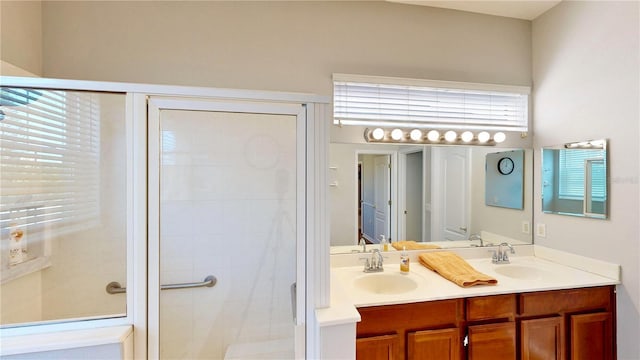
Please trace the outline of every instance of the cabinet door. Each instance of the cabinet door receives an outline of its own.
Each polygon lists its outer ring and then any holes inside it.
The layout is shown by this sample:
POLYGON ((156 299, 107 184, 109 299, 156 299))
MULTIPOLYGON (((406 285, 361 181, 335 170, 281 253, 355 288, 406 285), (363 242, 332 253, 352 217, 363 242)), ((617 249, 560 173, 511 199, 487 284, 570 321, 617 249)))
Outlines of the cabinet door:
POLYGON ((570 343, 571 359, 601 359, 605 360, 613 358, 613 336, 612 329, 611 314, 606 312, 599 313, 572 315, 570 318, 571 327, 570 332, 570 343))
POLYGON ((551 360, 553 359, 560 360, 565 358, 562 325, 562 316, 527 320, 520 321, 520 343, 521 345, 520 352, 522 360, 551 360))
POLYGON ((505 322, 501 323, 468 326, 468 330, 469 342, 468 359, 473 360, 494 360, 498 359, 503 360, 516 359, 516 333, 515 322, 505 322))
POLYGON ((459 332, 458 328, 451 328, 449 329, 432 330, 418 331, 409 333, 407 338, 408 346, 408 359, 411 360, 449 360, 460 360, 460 349, 459 332))
POLYGON ((403 356, 401 348, 400 337, 396 334, 391 335, 384 335, 360 338, 356 339, 356 360, 401 360, 403 356))

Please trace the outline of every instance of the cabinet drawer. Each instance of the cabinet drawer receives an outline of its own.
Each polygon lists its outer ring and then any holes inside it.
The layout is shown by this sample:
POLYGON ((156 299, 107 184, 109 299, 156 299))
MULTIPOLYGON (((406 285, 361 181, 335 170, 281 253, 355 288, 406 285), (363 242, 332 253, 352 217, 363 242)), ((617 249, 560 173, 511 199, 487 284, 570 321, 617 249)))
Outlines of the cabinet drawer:
POLYGON ((516 294, 509 294, 507 295, 501 295, 470 298, 466 300, 467 320, 470 321, 475 321, 493 319, 499 319, 506 318, 510 320, 514 319, 516 308, 516 294))
POLYGON ((361 316, 361 320, 357 325, 357 332, 358 336, 366 336, 391 332, 400 329, 427 329, 432 328, 455 327, 463 320, 463 299, 453 299, 427 302, 380 306, 357 308, 361 316))
POLYGON ((561 290, 521 294, 519 297, 518 311, 520 315, 527 316, 534 316, 568 312, 573 312, 596 309, 610 310, 611 305, 612 287, 597 287, 595 288, 589 288, 565 290, 561 290))

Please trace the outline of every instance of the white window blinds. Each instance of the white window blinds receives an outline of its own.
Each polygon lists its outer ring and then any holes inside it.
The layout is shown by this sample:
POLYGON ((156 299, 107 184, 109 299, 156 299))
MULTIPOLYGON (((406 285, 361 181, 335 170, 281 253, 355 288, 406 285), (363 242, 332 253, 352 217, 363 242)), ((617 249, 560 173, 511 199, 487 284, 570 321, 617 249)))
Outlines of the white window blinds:
POLYGON ((509 131, 528 131, 528 102, 530 89, 527 87, 406 79, 334 74, 334 123, 345 125, 360 125, 435 128, 497 130, 509 131))
POLYGON ((585 199, 585 174, 589 173, 592 177, 588 183, 591 187, 590 191, 592 199, 602 201, 606 198, 606 175, 605 150, 583 149, 572 149, 568 150, 561 150, 559 154, 559 164, 558 195, 560 199, 581 200, 585 199), (588 164, 592 165, 591 169, 587 171, 588 164))
POLYGON ((62 233, 95 223, 99 212, 100 109, 97 95, 89 93, 11 88, 2 87, 0 97, 4 118, 0 123, 1 188, 0 195, 0 228, 4 234, 10 226, 18 225, 27 229, 30 237, 45 230, 55 233, 62 233))

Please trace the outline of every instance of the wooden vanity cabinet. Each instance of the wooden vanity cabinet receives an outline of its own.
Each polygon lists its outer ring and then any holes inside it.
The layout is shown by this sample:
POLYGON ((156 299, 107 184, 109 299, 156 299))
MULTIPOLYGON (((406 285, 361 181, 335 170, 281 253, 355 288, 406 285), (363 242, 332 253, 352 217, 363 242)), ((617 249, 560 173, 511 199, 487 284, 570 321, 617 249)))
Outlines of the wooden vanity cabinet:
POLYGON ((488 296, 406 304, 359 308, 362 320, 357 326, 357 338, 356 359, 471 359, 475 360, 492 359, 520 359, 524 360, 577 359, 615 359, 615 286, 610 286, 488 296))
POLYGON ((463 298, 447 300, 358 308, 362 320, 357 325, 356 356, 357 360, 409 359, 460 360, 462 329, 464 318, 463 298))
POLYGON ((601 359, 606 360, 615 359, 615 290, 614 286, 596 287, 527 293, 519 294, 518 313, 520 328, 520 352, 522 360, 533 359, 601 359))

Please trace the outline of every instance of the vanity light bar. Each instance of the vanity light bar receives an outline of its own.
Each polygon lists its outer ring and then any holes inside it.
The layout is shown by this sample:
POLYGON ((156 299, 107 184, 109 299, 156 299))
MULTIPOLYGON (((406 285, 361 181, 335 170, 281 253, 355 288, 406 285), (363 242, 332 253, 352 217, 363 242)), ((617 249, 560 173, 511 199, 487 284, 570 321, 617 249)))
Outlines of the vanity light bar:
POLYGON ((565 144, 564 147, 568 149, 604 149, 605 147, 606 141, 604 140, 591 140, 587 141, 570 143, 565 144))
POLYGON ((399 143, 422 144, 445 144, 458 145, 462 144, 469 145, 493 146, 506 140, 506 135, 502 132, 497 132, 492 135, 486 131, 481 131, 476 134, 468 130, 460 132, 453 130, 442 131, 436 130, 408 129, 395 128, 387 129, 378 127, 372 129, 366 128, 364 132, 364 137, 367 142, 380 143, 399 143))

